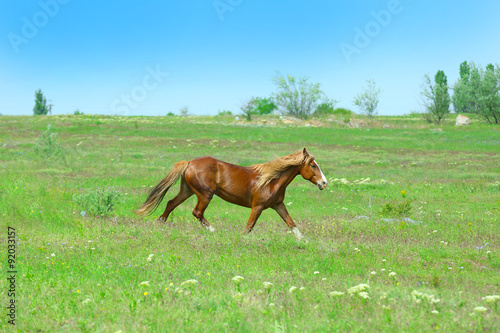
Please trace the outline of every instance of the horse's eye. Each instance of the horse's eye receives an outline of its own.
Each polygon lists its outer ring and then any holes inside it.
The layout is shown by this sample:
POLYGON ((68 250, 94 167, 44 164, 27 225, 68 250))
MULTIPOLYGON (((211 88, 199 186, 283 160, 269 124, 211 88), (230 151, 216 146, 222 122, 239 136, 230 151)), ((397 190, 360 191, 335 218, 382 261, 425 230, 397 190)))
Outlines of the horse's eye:
POLYGON ((316 168, 316 165, 311 165, 312 168, 316 168))

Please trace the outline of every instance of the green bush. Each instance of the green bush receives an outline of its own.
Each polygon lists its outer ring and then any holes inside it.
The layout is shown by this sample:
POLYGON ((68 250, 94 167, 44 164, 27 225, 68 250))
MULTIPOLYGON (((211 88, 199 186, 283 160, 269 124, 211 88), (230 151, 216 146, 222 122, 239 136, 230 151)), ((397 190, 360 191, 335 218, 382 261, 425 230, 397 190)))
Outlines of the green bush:
POLYGON ((218 112, 218 116, 231 116, 232 114, 232 112, 227 110, 219 110, 218 112))
POLYGON ((81 214, 84 216, 88 214, 94 216, 107 216, 119 202, 122 194, 113 188, 109 187, 99 188, 91 189, 83 193, 79 194, 75 194, 73 197, 74 201, 80 206, 82 210, 81 214))
POLYGON ((65 156, 65 151, 58 141, 57 133, 53 132, 50 123, 46 130, 42 132, 35 142, 34 149, 35 154, 47 158, 63 159, 65 156))
POLYGON ((255 102, 254 110, 255 114, 262 115, 267 115, 272 113, 277 107, 274 103, 273 99, 271 98, 265 98, 255 97, 257 98, 253 98, 255 102))
POLYGON ((333 110, 332 115, 336 115, 345 116, 343 117, 348 116, 350 117, 354 112, 351 111, 347 109, 343 108, 335 108, 337 109, 333 110))
POLYGON ((322 103, 318 105, 313 115, 317 117, 320 116, 329 115, 333 114, 334 110, 334 106, 330 103, 326 102, 327 103, 322 103))
POLYGON ((407 217, 411 215, 411 211, 412 209, 411 204, 411 200, 405 199, 403 201, 399 202, 387 202, 382 208, 379 214, 385 217, 407 217))

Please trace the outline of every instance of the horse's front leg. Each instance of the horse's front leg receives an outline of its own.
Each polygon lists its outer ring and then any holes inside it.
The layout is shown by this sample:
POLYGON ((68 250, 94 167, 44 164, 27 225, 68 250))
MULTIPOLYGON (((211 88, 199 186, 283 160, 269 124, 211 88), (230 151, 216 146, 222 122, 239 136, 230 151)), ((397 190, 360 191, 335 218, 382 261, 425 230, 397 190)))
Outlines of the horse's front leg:
POLYGON ((283 202, 281 202, 271 207, 280 215, 280 216, 286 223, 291 230, 300 241, 303 237, 303 236, 292 219, 287 210, 286 207, 283 202))
POLYGON ((245 229, 243 232, 243 234, 247 234, 251 232, 257 220, 261 214, 263 210, 263 207, 259 206, 254 206, 256 207, 252 207, 251 213, 245 229))

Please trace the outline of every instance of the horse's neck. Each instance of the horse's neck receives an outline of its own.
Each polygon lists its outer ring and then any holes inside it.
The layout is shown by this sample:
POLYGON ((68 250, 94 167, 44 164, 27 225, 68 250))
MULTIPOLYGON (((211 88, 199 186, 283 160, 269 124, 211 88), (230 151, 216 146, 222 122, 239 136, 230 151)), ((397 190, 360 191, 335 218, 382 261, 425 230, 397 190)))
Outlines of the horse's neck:
POLYGON ((277 184, 280 188, 286 188, 300 172, 301 165, 297 165, 299 166, 293 166, 284 172, 278 181, 277 184))

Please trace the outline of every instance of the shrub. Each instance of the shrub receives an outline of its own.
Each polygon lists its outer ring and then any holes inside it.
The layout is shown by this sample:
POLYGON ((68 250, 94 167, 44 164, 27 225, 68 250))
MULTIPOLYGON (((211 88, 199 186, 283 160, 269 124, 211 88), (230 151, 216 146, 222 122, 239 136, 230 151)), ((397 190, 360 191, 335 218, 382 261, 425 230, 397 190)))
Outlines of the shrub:
POLYGON ((75 194, 73 197, 74 201, 81 207, 83 217, 87 214, 95 216, 107 216, 119 202, 121 197, 121 193, 110 187, 106 187, 104 188, 99 188, 91 189, 83 193, 79 194, 75 194))
POLYGON ((335 111, 335 107, 338 102, 337 100, 331 100, 327 99, 322 103, 318 105, 313 115, 319 117, 317 116, 333 115, 335 111))
POLYGON ((334 110, 333 110, 332 114, 335 115, 346 116, 350 116, 354 113, 353 112, 347 109, 343 108, 338 108, 334 110))
POLYGON ((37 155, 48 158, 53 158, 60 159, 64 158, 64 153, 65 153, 64 149, 58 141, 57 137, 57 133, 53 132, 50 123, 46 130, 42 132, 36 140, 34 147, 34 151, 37 155))
POLYGON ((399 203, 394 201, 392 202, 387 202, 382 208, 379 214, 385 217, 406 217, 410 215, 412 209, 411 205, 411 201, 407 199, 402 200, 404 201, 399 202, 399 203))
POLYGON ((227 110, 219 110, 218 112, 218 116, 231 116, 232 114, 232 112, 227 110))

